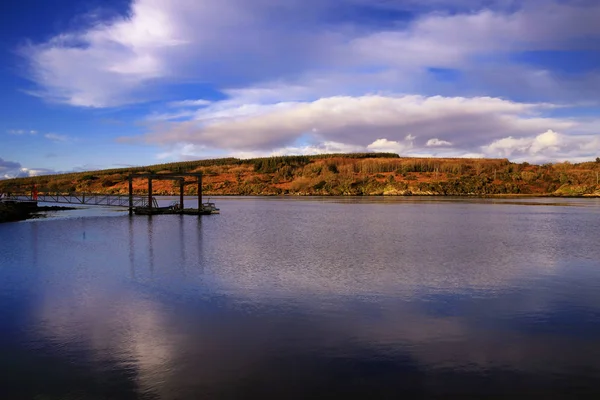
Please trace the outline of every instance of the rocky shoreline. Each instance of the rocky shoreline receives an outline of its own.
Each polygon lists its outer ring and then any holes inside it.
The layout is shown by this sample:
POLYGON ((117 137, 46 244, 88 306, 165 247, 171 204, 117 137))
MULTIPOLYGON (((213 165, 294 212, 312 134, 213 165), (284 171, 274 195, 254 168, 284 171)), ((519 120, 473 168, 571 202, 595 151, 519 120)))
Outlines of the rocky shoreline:
POLYGON ((0 223, 7 222, 14 222, 36 217, 39 216, 39 212, 49 211, 70 210, 75 209, 72 207, 50 206, 38 206, 36 202, 18 202, 6 201, 0 203, 0 223))

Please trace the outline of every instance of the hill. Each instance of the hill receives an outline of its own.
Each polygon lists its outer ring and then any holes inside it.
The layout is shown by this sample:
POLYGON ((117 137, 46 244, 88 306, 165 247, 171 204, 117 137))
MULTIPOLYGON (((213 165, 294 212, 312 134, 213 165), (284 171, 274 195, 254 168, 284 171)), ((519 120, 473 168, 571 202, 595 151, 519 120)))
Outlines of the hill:
MULTIPOLYGON (((600 196, 600 157, 596 161, 573 164, 569 162, 539 165, 524 163, 513 163, 506 159, 423 158, 406 158, 390 153, 353 153, 309 156, 290 156, 246 159, 228 158, 171 163, 147 166, 12 179, 0 181, 0 192, 29 192, 35 183, 39 192, 88 192, 112 194, 126 194, 128 189, 127 178, 131 173, 200 172, 204 173, 203 188, 205 195, 542 195, 565 196, 600 196)), ((166 195, 178 193, 178 185, 170 181, 154 181, 154 193, 166 195)), ((144 193, 147 185, 143 179, 134 179, 134 189, 135 193, 144 193)), ((196 194, 195 185, 188 185, 185 194, 196 194)))

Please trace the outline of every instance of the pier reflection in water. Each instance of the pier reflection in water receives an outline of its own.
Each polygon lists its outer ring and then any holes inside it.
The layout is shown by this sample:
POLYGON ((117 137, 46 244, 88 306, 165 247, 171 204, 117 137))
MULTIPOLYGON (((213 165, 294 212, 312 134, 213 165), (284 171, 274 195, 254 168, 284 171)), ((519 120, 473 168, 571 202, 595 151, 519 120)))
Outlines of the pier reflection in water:
POLYGON ((409 393, 431 397, 453 394, 505 397, 524 394, 552 397, 595 394, 600 373, 600 253, 594 236, 600 217, 600 208, 576 202, 556 206, 503 204, 495 202, 356 202, 324 200, 219 199, 223 214, 212 217, 169 216, 131 217, 126 215, 34 221, 0 225, 0 352, 0 390, 10 398, 56 397, 135 398, 300 398, 320 394, 379 397, 409 393))

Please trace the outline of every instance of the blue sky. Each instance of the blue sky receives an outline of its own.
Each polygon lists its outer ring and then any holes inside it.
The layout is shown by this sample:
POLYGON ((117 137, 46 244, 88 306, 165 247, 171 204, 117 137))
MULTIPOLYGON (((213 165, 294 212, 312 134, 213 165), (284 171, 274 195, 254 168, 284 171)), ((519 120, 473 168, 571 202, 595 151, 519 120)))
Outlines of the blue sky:
POLYGON ((116 0, 106 1, 28 0, 1 3, 0 58, 0 178, 226 156, 248 157, 269 155, 361 151, 391 151, 408 156, 496 157, 532 162, 593 160, 600 155, 600 2, 590 0, 293 0, 116 0))

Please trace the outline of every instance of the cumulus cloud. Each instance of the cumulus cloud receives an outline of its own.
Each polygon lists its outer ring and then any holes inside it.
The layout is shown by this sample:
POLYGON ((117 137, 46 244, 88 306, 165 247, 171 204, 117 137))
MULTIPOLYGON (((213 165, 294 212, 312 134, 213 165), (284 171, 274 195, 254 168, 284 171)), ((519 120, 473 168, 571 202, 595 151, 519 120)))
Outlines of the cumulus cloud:
POLYGON ((131 15, 106 22, 97 22, 88 29, 80 32, 68 32, 54 37, 46 43, 31 44, 22 49, 24 56, 28 58, 31 64, 32 79, 40 85, 40 90, 32 93, 54 100, 85 107, 101 107, 133 101, 135 89, 153 79, 157 79, 167 74, 167 67, 159 52, 163 49, 180 45, 185 41, 177 38, 172 19, 165 10, 155 6, 159 2, 150 1, 137 1, 132 4, 131 15))
POLYGON ((20 177, 27 177, 54 173, 56 172, 50 169, 40 168, 25 168, 18 162, 5 160, 0 157, 0 179, 8 179, 20 177))
POLYGON ((414 137, 408 134, 403 142, 390 140, 386 139, 378 139, 373 142, 367 146, 367 150, 368 149, 375 152, 389 152, 402 154, 407 150, 413 147, 413 143, 414 137))
POLYGON ((21 172, 20 176, 27 176, 31 177, 33 176, 48 175, 55 174, 58 172, 54 170, 47 168, 21 168, 21 172))
POLYGON ((520 103, 497 98, 482 97, 402 96, 369 95, 356 97, 339 96, 310 101, 303 101, 269 104, 248 104, 234 99, 215 103, 196 111, 194 120, 156 124, 152 131, 141 137, 123 137, 120 141, 157 144, 168 148, 159 156, 171 159, 188 159, 230 155, 244 158, 249 157, 291 154, 314 154, 327 152, 370 151, 394 152, 408 156, 470 157, 508 157, 515 160, 582 160, 594 158, 600 139, 596 139, 597 121, 547 117, 545 113, 555 110, 556 106, 551 104, 520 103), (299 146, 297 142, 307 142, 299 146))
POLYGON ((179 159, 207 158, 216 153, 220 156, 230 155, 243 158, 274 155, 358 151, 388 151, 410 156, 469 157, 507 157, 521 161, 581 160, 594 159, 600 140, 595 139, 598 125, 594 120, 549 117, 544 114, 553 111, 557 106, 545 103, 521 103, 490 97, 394 96, 373 95, 353 97, 349 96, 338 96, 311 101, 301 101, 270 104, 247 104, 252 97, 245 93, 244 102, 234 98, 227 101, 217 102, 196 111, 193 120, 158 124, 147 134, 138 138, 128 137, 119 140, 130 142, 144 141, 171 149, 160 154, 162 158, 179 159), (307 145, 297 146, 297 141, 307 141, 307 145), (193 148, 193 152, 181 152, 193 148))
POLYGON ((195 160, 203 158, 210 158, 226 156, 244 159, 262 157, 278 156, 297 155, 308 155, 340 153, 365 152, 369 150, 365 147, 335 142, 327 141, 322 143, 310 144, 298 146, 293 145, 279 148, 249 151, 232 151, 225 154, 221 153, 216 154, 211 152, 205 146, 190 144, 177 144, 169 146, 168 150, 158 154, 157 158, 162 160, 166 159, 183 160, 195 160))
POLYGON ((431 138, 433 139, 429 139, 426 143, 426 146, 429 147, 447 146, 451 146, 453 144, 450 142, 445 140, 441 140, 437 138, 431 138))
POLYGON ((552 130, 549 130, 532 138, 513 138, 511 136, 497 140, 482 148, 489 153, 497 153, 505 156, 509 156, 516 152, 527 153, 531 155, 535 155, 539 153, 543 150, 549 150, 555 152, 568 141, 560 135, 552 130))
MULTIPOLYGON (((435 5, 455 12, 433 12, 429 6, 415 11, 412 19, 398 16, 396 23, 383 28, 364 24, 360 20, 339 18, 339 8, 354 6, 358 0, 348 0, 344 2, 287 0, 283 2, 230 0, 215 2, 187 0, 133 0, 128 15, 108 20, 96 21, 80 30, 62 33, 43 43, 31 43, 21 50, 31 66, 30 78, 39 86, 32 94, 77 106, 105 107, 156 98, 151 88, 167 83, 209 81, 221 89, 231 89, 232 83, 239 88, 272 79, 288 80, 301 74, 319 75, 335 69, 341 76, 348 71, 361 71, 358 75, 369 75, 375 68, 396 75, 395 90, 406 91, 406 82, 428 78, 422 73, 431 67, 474 68, 479 72, 489 70, 489 62, 480 62, 492 55, 505 66, 514 64, 506 55, 512 52, 548 50, 598 49, 600 5, 586 2, 525 2, 516 7, 493 7, 503 2, 469 1, 470 7, 457 7, 456 1, 437 1, 435 5)), ((362 2, 361 7, 380 7, 382 2, 362 2)), ((499 77, 480 74, 480 80, 493 81, 499 77)), ((394 5, 407 4, 414 8, 415 2, 385 2, 394 5)), ((360 79, 355 79, 352 86, 360 86, 360 79)))
MULTIPOLYGON (((289 146, 302 137, 310 137, 314 143, 335 142, 365 148, 379 139, 387 140, 386 144, 405 142, 407 135, 412 134, 415 148, 427 147, 428 138, 434 137, 438 140, 450 143, 464 151, 479 151, 479 147, 506 136, 507 132, 520 136, 534 134, 548 129, 565 130, 578 125, 571 120, 539 117, 539 113, 553 105, 520 103, 495 98, 483 97, 466 98, 462 97, 388 96, 370 95, 357 97, 341 96, 320 99, 315 101, 281 103, 265 105, 230 103, 228 108, 218 103, 205 108, 197 113, 194 120, 156 125, 154 130, 143 137, 146 142, 167 145, 177 143, 199 144, 214 149, 227 149, 231 151, 268 151, 289 146)), ((402 150, 406 149, 406 143, 402 143, 402 150)))
POLYGON ((10 161, 0 158, 0 173, 5 174, 9 171, 10 171, 21 168, 21 164, 17 162, 10 161))
POLYGON ((232 79, 257 79, 289 72, 297 72, 317 59, 331 55, 336 35, 328 33, 324 26, 317 35, 314 26, 307 30, 300 22, 302 15, 311 14, 308 5, 286 2, 279 4, 264 0, 249 2, 238 0, 225 0, 218 2, 187 0, 133 0, 128 15, 105 21, 96 21, 87 28, 58 35, 43 43, 31 43, 21 50, 31 66, 31 79, 39 85, 39 90, 30 93, 52 100, 85 107, 109 107, 159 97, 151 93, 151 87, 166 82, 185 82, 211 79, 214 83, 232 79))
POLYGON ((533 136, 515 138, 510 136, 496 140, 482 147, 483 152, 489 156, 495 156, 508 157, 516 160, 531 161, 550 161, 560 159, 567 159, 575 161, 583 161, 593 159, 594 155, 600 153, 600 141, 597 136, 585 135, 570 136, 558 133, 552 130, 547 130, 546 132, 533 136))

